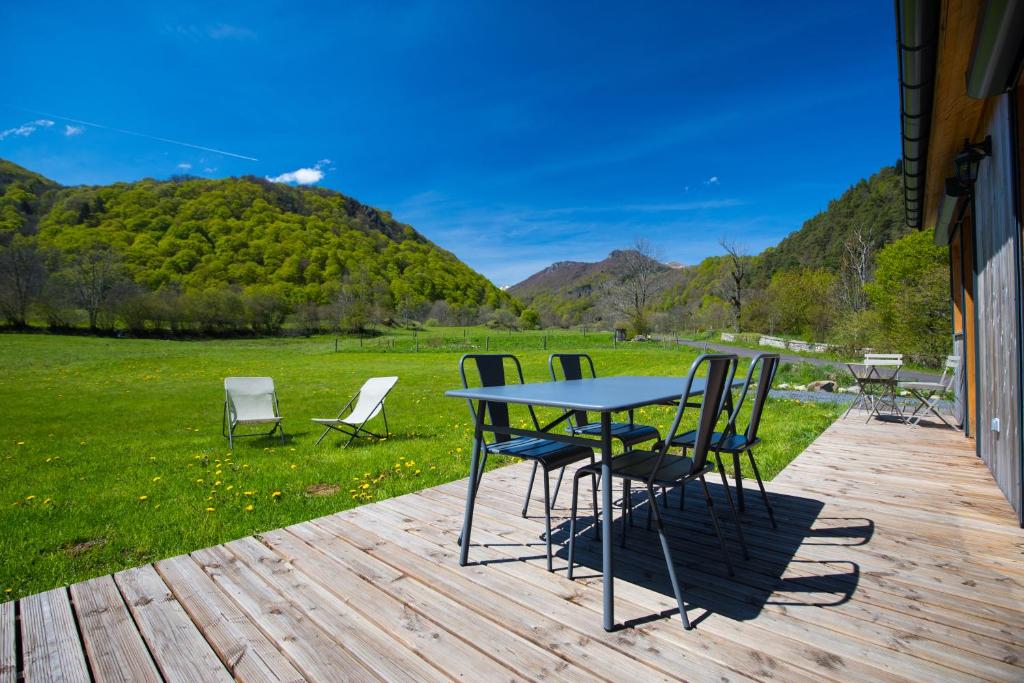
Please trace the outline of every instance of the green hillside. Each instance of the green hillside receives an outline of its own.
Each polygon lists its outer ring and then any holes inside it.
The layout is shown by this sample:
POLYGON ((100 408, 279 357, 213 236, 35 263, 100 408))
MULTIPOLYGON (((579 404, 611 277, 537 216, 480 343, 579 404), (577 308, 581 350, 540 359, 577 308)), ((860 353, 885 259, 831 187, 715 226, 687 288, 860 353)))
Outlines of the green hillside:
POLYGON ((0 244, 7 267, 0 265, 5 315, 18 324, 20 303, 10 298, 31 298, 29 307, 53 319, 73 317, 72 308, 86 310, 90 325, 112 325, 118 317, 131 327, 196 326, 228 330, 244 326, 273 327, 289 312, 345 318, 354 327, 390 319, 424 318, 436 302, 468 309, 513 307, 512 300, 465 264, 389 214, 330 190, 312 187, 291 187, 252 177, 213 180, 185 177, 98 186, 64 187, 8 162, 0 162, 0 244), (15 253, 46 271, 45 284, 20 293, 11 269, 15 253), (240 310, 264 309, 266 320, 241 320, 240 310), (213 319, 197 310, 221 309, 213 319))

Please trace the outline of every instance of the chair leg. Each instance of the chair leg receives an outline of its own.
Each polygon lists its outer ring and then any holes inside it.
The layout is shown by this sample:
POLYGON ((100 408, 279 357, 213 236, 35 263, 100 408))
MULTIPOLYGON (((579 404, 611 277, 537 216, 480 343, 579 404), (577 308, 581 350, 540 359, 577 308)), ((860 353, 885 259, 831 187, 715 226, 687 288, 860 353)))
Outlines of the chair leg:
POLYGON ((597 496, 599 481, 599 477, 597 473, 592 473, 592 483, 591 487, 592 491, 592 501, 594 525, 595 532, 597 541, 601 540, 600 520, 597 496))
POLYGON ((530 500, 535 479, 539 463, 535 459, 530 477, 522 510, 522 517, 527 518, 527 511, 530 500))
POLYGON ((720 526, 714 508, 714 504, 704 477, 700 475, 700 480, 705 496, 706 503, 710 515, 712 519, 714 528, 720 544, 724 560, 727 566, 729 575, 733 577, 734 573, 733 566, 729 557, 728 550, 721 532, 720 526))
POLYGON ((733 453, 734 479, 736 491, 736 498, 737 506, 740 512, 745 512, 745 506, 742 475, 740 464, 740 453, 733 453))
POLYGON ((657 507, 652 487, 649 483, 646 488, 649 509, 653 510, 656 526, 666 563, 670 580, 684 627, 688 631, 692 626, 687 615, 667 538, 665 533, 661 514, 657 507))
POLYGON ((570 580, 573 579, 574 558, 574 554, 576 534, 576 527, 578 504, 578 491, 580 476, 574 476, 573 479, 570 524, 568 554, 568 559, 567 576, 570 580))
POLYGON ((751 449, 747 450, 748 457, 758 485, 760 489, 765 506, 768 512, 771 524, 773 529, 777 529, 777 525, 774 516, 773 510, 761 478, 751 449))
POLYGON ((551 507, 550 490, 549 473, 545 468, 542 472, 544 496, 545 514, 545 531, 547 559, 547 571, 553 572, 552 550, 551 527, 551 507))
POLYGON ((719 469, 727 501, 734 523, 745 561, 750 559, 742 529, 742 526, 737 509, 734 504, 730 489, 724 469, 720 466, 721 462, 716 451, 716 458, 719 462, 719 469))
POLYGON ((551 503, 552 510, 557 499, 558 495, 565 471, 564 465, 559 471, 559 475, 552 495, 551 503))

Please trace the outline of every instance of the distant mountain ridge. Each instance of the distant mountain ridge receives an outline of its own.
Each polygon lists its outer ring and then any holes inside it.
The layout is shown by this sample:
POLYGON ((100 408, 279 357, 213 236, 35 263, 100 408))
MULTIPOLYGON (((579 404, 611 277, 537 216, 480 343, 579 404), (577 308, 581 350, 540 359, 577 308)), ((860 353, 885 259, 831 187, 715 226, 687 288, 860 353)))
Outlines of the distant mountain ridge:
MULTIPOLYGON (((840 268, 846 241, 858 233, 875 251, 907 234, 902 212, 902 173, 897 166, 888 166, 849 188, 838 198, 830 202, 827 209, 804 222, 802 226, 782 239, 777 245, 745 259, 749 266, 749 287, 753 290, 764 290, 776 272, 793 269, 823 269, 835 271, 840 268)), ((555 263, 508 288, 508 292, 538 311, 546 324, 576 324, 615 317, 616 312, 606 293, 610 285, 623 276, 623 251, 613 251, 607 258, 597 262, 564 261, 555 263)), ((709 298, 722 297, 722 277, 726 262, 723 256, 714 256, 694 265, 662 264, 657 275, 658 307, 662 310, 696 309, 709 298)), ((736 235, 737 241, 742 242, 742 235, 736 235)))

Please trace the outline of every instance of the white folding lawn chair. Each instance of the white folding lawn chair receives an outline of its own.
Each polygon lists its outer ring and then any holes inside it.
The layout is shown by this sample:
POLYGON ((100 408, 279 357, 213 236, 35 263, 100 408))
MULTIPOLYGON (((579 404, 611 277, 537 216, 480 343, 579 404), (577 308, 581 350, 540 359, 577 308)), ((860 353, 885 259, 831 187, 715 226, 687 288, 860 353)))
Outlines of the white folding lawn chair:
POLYGON ((941 377, 938 382, 916 381, 899 382, 899 388, 907 390, 920 403, 909 416, 908 423, 912 426, 917 426, 922 418, 930 412, 940 419, 945 425, 953 427, 938 410, 938 405, 945 393, 951 390, 960 362, 960 358, 954 354, 947 357, 941 377))
POLYGON ((313 422, 323 425, 327 428, 315 444, 318 445, 333 429, 350 437, 344 445, 345 448, 357 437, 371 436, 377 438, 387 438, 389 433, 384 402, 387 396, 397 382, 399 377, 375 377, 366 381, 355 396, 349 401, 336 418, 314 418, 313 422), (377 434, 365 428, 365 424, 378 415, 382 415, 385 429, 383 435, 377 434), (345 414, 354 403, 350 413, 345 414))
POLYGON ((224 380, 225 398, 225 406, 222 424, 222 434, 229 439, 229 445, 233 450, 233 438, 244 437, 271 436, 279 429, 282 442, 285 436, 281 422, 278 400, 272 378, 266 377, 229 377, 224 380), (258 425, 260 424, 272 424, 271 432, 248 434, 235 434, 236 428, 241 425, 258 425))

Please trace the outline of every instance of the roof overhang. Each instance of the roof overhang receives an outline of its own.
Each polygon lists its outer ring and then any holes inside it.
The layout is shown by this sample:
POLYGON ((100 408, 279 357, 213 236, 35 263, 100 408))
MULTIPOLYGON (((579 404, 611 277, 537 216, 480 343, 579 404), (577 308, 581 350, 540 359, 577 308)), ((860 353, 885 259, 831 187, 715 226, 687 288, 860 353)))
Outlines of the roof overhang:
MULTIPOLYGON (((948 222, 940 223, 940 206, 953 207, 955 198, 945 199, 945 178, 952 174, 952 162, 965 141, 983 138, 988 120, 989 98, 1000 94, 1014 83, 1019 72, 1022 54, 1021 33, 1024 28, 1024 0, 895 0, 901 104, 901 127, 903 135, 903 164, 906 199, 906 218, 908 226, 936 230, 936 243, 947 243, 952 230, 948 222)), ((943 210, 942 218, 949 218, 951 210, 943 210)))

